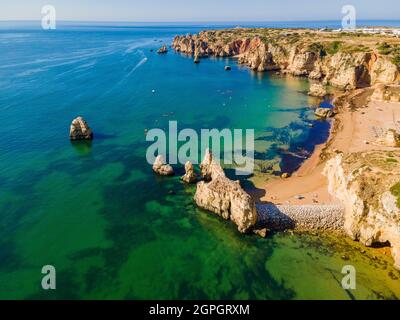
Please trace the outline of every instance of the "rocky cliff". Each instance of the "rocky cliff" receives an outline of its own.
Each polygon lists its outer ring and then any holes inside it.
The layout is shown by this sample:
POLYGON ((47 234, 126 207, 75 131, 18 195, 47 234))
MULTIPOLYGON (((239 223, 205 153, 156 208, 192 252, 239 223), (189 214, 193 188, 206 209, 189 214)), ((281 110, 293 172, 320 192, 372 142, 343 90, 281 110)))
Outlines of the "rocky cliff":
POLYGON ((400 102, 400 85, 380 85, 376 86, 372 95, 371 98, 372 101, 394 102, 400 102))
POLYGON ((339 154, 327 163, 324 173, 327 177, 329 182, 329 192, 341 200, 345 208, 344 221, 345 232, 354 240, 358 240, 366 246, 385 245, 390 245, 395 262, 395 266, 400 269, 400 202, 397 187, 400 181, 400 152, 371 151, 363 153, 356 153, 348 155, 339 154))
POLYGON ((225 219, 233 221, 237 226, 240 232, 245 233, 252 230, 257 221, 257 214, 255 205, 250 195, 245 192, 241 187, 239 181, 233 181, 226 177, 222 167, 212 159, 212 154, 208 151, 201 165, 202 176, 207 181, 202 181, 198 183, 194 199, 197 205, 202 208, 215 213, 225 219))
MULTIPOLYGON (((381 48, 400 48, 400 43, 398 39, 376 36, 289 29, 243 29, 239 28, 215 31, 204 31, 196 35, 176 36, 171 46, 178 52, 191 55, 195 53, 199 56, 236 57, 239 63, 259 72, 273 70, 317 80, 323 85, 331 85, 348 91, 337 97, 334 103, 337 109, 355 110, 361 106, 365 106, 370 100, 396 102, 400 101, 400 67, 398 63, 400 56, 394 56, 381 48), (381 41, 389 41, 382 46, 381 41)), ((329 181, 329 192, 342 201, 345 211, 343 217, 326 224, 324 215, 299 214, 290 207, 289 214, 280 214, 280 208, 274 209, 263 207, 267 223, 278 221, 279 225, 286 223, 308 227, 322 224, 322 228, 343 228, 348 235, 368 246, 390 244, 396 267, 400 269, 400 157, 400 153, 396 151, 373 151, 343 155, 333 150, 327 153, 328 143, 321 154, 322 161, 334 157, 327 162, 324 172, 329 181)), ((195 198, 198 205, 236 222, 242 232, 251 228, 257 220, 254 208, 250 200, 237 183, 228 180, 218 167, 211 165, 211 157, 202 169, 204 177, 212 182, 199 182, 195 198), (240 204, 239 209, 235 209, 237 200, 240 204), (241 218, 236 220, 235 215, 241 218)), ((384 145, 397 146, 400 137, 391 131, 385 137, 384 145)), ((322 96, 326 94, 324 86, 316 85, 310 91, 311 95, 322 96)), ((321 116, 326 117, 326 110, 320 109, 321 116)))
POLYGON ((316 33, 314 35, 309 32, 299 35, 295 33, 281 35, 269 29, 252 29, 248 31, 244 28, 218 31, 204 31, 196 35, 177 36, 174 40, 172 46, 176 51, 191 55, 196 52, 199 56, 236 57, 239 63, 258 71, 277 70, 298 76, 304 76, 321 81, 326 84, 345 89, 351 89, 369 86, 377 84, 400 84, 399 66, 394 64, 390 58, 380 54, 373 48, 361 50, 362 46, 355 43, 351 48, 339 49, 345 46, 337 41, 331 41, 331 35, 322 36, 316 33), (262 36, 256 33, 263 33, 262 36))

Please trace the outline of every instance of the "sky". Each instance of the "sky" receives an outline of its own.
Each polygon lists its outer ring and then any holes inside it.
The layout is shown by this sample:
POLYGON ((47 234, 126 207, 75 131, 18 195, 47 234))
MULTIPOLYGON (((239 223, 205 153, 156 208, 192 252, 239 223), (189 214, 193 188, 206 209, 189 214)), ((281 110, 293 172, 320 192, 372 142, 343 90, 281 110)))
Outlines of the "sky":
POLYGON ((0 0, 0 20, 38 20, 42 19, 41 10, 44 5, 54 5, 58 20, 91 21, 119 21, 142 22, 188 22, 227 21, 266 21, 317 20, 341 20, 342 16, 341 9, 343 5, 351 4, 356 7, 357 19, 400 20, 400 0, 274 0, 159 0, 0 0))

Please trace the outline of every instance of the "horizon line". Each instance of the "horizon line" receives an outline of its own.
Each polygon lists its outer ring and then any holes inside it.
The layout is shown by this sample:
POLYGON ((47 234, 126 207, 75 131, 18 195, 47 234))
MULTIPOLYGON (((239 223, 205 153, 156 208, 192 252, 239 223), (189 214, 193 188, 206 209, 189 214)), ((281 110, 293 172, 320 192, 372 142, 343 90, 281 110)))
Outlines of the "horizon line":
MULTIPOLYGON (((82 22, 87 23, 91 22, 102 23, 257 23, 280 22, 340 22, 340 19, 322 19, 316 20, 312 19, 276 20, 190 20, 154 20, 135 21, 129 20, 91 20, 69 19, 61 19, 57 22, 82 22)), ((0 19, 0 22, 36 22, 41 21, 41 19, 0 19)), ((393 22, 395 21, 400 23, 400 19, 391 19, 369 18, 364 18, 356 20, 360 21, 388 21, 393 22)))

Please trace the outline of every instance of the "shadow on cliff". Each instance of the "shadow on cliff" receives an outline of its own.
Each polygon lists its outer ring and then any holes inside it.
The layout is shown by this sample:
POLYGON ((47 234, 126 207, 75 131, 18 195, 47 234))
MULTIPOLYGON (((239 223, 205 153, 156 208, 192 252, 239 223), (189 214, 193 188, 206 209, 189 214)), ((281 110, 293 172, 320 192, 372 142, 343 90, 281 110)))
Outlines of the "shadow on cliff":
MULTIPOLYGON (((262 200, 266 194, 266 190, 264 189, 257 188, 253 182, 248 179, 254 175, 252 175, 241 178, 240 180, 241 186, 250 194, 256 204, 257 210, 258 219, 257 224, 254 228, 259 229, 267 228, 273 231, 279 231, 292 230, 296 228, 296 222, 290 217, 286 214, 278 207, 274 204, 268 201, 262 200)), ((225 169, 225 172, 228 177, 233 180, 238 180, 238 178, 235 174, 235 169, 225 169)))
POLYGON ((267 228, 273 231, 280 231, 291 230, 295 229, 296 225, 295 221, 283 212, 274 204, 268 201, 262 200, 266 194, 266 190, 264 189, 257 188, 252 181, 245 180, 241 182, 243 187, 251 196, 256 203, 257 213, 258 218, 257 221, 256 229, 260 229, 267 228))
POLYGON ((254 183, 250 180, 249 179, 255 175, 253 174, 246 176, 237 176, 236 173, 235 169, 229 168, 225 168, 224 170, 227 177, 232 180, 239 180, 242 187, 245 191, 251 195, 256 204, 271 204, 261 199, 264 198, 266 194, 266 190, 265 189, 257 188, 254 183))

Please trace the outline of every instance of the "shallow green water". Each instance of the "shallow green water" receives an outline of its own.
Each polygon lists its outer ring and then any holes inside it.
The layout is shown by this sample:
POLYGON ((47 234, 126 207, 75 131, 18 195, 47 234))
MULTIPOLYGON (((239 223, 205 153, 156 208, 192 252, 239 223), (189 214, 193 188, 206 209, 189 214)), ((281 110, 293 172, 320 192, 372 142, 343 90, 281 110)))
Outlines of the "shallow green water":
POLYGON ((167 128, 169 120, 177 120, 179 128, 255 128, 257 160, 278 159, 282 168, 294 169, 298 164, 298 160, 282 156, 279 148, 311 148, 326 136, 327 124, 316 122, 312 129, 306 123, 315 120, 309 107, 313 102, 303 93, 309 85, 302 79, 281 78, 272 74, 257 75, 231 61, 208 59, 195 66, 191 59, 171 52, 163 57, 149 51, 158 48, 160 39, 169 43, 173 35, 199 31, 188 27, 88 28, 70 27, 50 33, 29 29, 0 29, 0 135, 0 298, 81 299, 199 299, 303 299, 391 298, 400 296, 400 282, 391 278, 400 274, 392 270, 390 259, 382 255, 373 261, 374 251, 362 254, 347 242, 340 244, 332 237, 280 234, 264 239, 238 234, 233 225, 195 207, 192 200, 195 187, 184 186, 178 178, 155 177, 145 159, 146 144, 144 130, 156 127, 167 128), (96 133, 93 143, 69 143, 68 136, 69 123, 76 115, 83 115, 96 133), (358 272, 357 290, 349 293, 341 288, 341 270, 344 264, 355 264, 358 272), (57 269, 57 290, 48 292, 41 289, 41 267, 50 264, 57 269), (226 63, 233 65, 233 72, 223 72, 226 63), (344 254, 350 256, 350 262, 341 258, 344 254))

